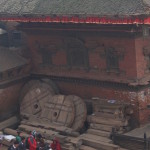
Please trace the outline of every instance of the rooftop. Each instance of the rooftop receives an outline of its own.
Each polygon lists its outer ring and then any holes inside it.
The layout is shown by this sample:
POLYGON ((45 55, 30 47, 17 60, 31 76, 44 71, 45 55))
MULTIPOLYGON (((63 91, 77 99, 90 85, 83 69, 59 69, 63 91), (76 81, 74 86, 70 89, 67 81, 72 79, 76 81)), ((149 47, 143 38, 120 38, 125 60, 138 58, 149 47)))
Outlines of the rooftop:
POLYGON ((27 62, 27 60, 13 52, 7 49, 0 47, 0 72, 3 72, 17 67, 25 65, 27 62))
POLYGON ((1 0, 0 3, 0 12, 1 14, 22 15, 26 14, 39 15, 57 15, 70 16, 74 15, 85 16, 98 16, 113 15, 111 16, 118 15, 136 15, 149 14, 150 12, 150 2, 147 0, 1 0))
MULTIPOLYGON (((150 4, 149 0, 1 0, 0 3, 0 14, 1 18, 0 20, 4 20, 4 18, 9 17, 15 17, 12 19, 17 20, 15 19, 19 17, 18 22, 21 17, 29 18, 30 17, 34 18, 37 17, 59 17, 59 18, 64 17, 70 18, 71 17, 83 18, 90 17, 96 17, 100 18, 103 17, 110 18, 114 17, 121 18, 126 18, 140 16, 150 16, 150 4)), ((56 19, 55 22, 57 21, 60 22, 56 19)), ((29 20, 32 21, 34 20, 29 20)))

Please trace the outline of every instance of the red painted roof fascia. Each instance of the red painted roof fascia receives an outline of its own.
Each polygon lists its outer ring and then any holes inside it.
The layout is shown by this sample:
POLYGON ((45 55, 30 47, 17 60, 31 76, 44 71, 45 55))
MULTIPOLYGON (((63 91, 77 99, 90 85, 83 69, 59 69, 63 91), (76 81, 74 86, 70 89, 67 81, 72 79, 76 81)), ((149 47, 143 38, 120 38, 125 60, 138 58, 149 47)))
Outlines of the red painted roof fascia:
POLYGON ((124 18, 112 19, 104 17, 101 18, 97 17, 77 18, 79 17, 52 17, 54 18, 50 17, 0 17, 0 21, 6 21, 23 22, 41 22, 58 23, 84 23, 88 24, 86 23, 97 24, 146 24, 150 25, 150 17, 144 18, 141 19, 137 17, 135 18, 124 18))

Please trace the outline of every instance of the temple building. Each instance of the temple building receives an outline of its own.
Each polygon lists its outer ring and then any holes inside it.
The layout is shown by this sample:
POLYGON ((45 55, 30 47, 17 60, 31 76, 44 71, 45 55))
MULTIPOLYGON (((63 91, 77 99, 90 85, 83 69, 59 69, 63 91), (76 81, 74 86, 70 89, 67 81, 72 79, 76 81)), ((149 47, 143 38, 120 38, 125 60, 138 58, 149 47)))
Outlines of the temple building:
MULTIPOLYGON (((28 46, 26 50, 30 53, 32 70, 30 72, 30 78, 48 78, 55 82, 62 94, 72 94, 80 96, 86 101, 98 98, 110 101, 116 101, 122 103, 129 103, 133 108, 134 112, 132 120, 133 126, 137 126, 146 122, 150 121, 150 37, 150 4, 149 0, 91 0, 84 0, 80 1, 74 0, 31 0, 2 0, 0 3, 0 21, 7 22, 20 22, 16 29, 22 31, 26 34, 28 46)), ((1 71, 0 73, 0 81, 1 79, 1 71)), ((16 82, 11 83, 16 85, 16 82)))

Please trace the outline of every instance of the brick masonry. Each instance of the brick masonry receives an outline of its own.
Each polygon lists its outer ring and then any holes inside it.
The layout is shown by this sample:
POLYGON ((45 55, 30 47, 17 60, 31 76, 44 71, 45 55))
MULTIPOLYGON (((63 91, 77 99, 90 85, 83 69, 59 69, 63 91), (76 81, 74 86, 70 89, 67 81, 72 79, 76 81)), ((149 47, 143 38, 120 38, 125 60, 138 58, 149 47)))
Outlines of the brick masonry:
MULTIPOLYGON (((142 35, 133 37, 127 36, 111 36, 101 36, 101 33, 97 32, 79 32, 71 31, 73 32, 58 31, 42 30, 41 27, 39 31, 35 29, 33 33, 32 30, 26 31, 28 34, 28 41, 31 52, 33 67, 33 72, 39 74, 51 76, 62 77, 77 78, 81 78, 89 80, 93 79, 99 81, 116 82, 124 84, 135 84, 136 86, 140 83, 141 84, 145 84, 145 78, 149 81, 149 71, 147 67, 147 63, 149 63, 145 57, 143 50, 144 47, 148 47, 150 39, 149 37, 143 39, 142 35), (89 66, 88 70, 83 67, 75 67, 69 68, 67 61, 67 52, 66 43, 71 39, 80 41, 85 48, 88 52, 88 56, 89 66), (119 61, 119 72, 107 72, 107 66, 106 61, 105 50, 110 47, 114 48, 117 53, 119 61), (51 64, 43 65, 43 60, 41 52, 43 49, 51 53, 51 64), (141 83, 140 81, 144 81, 141 83)), ((56 81, 62 93, 67 94, 75 94, 85 98, 99 97, 109 99, 114 99, 118 101, 125 101, 131 103, 134 107, 134 116, 139 123, 143 123, 149 120, 150 111, 147 107, 149 104, 149 88, 145 88, 141 90, 136 91, 128 90, 123 90, 116 86, 112 87, 99 87, 90 85, 62 82, 56 81)), ((45 53, 49 54, 48 52, 45 53)))
MULTIPOLYGON (((53 69, 52 74, 58 74, 58 72, 65 76, 70 76, 74 77, 74 74, 76 74, 75 76, 97 79, 102 80, 110 80, 112 81, 120 79, 119 83, 123 79, 125 83, 128 80, 132 80, 132 81, 136 80, 137 76, 136 62, 135 45, 135 41, 134 39, 126 38, 112 38, 92 37, 88 37, 85 35, 84 39, 85 43, 85 47, 86 47, 88 51, 89 63, 89 67, 90 69, 88 73, 83 69, 76 68, 71 70, 67 70, 67 67, 65 68, 67 65, 66 54, 65 43, 63 43, 64 37, 62 36, 57 35, 50 37, 52 36, 37 36, 37 34, 34 38, 34 36, 30 36, 29 38, 30 46, 32 52, 34 67, 36 69, 44 69, 38 66, 43 63, 42 62, 41 54, 40 54, 38 49, 35 43, 36 43, 37 40, 41 45, 49 45, 49 43, 53 45, 58 46, 58 50, 53 54, 52 55, 52 60, 53 66, 50 68, 53 69), (119 74, 113 73, 107 73, 106 70, 106 61, 105 57, 102 56, 106 47, 112 47, 117 51, 121 50, 124 56, 123 56, 122 60, 119 61, 119 66, 120 70, 119 74), (61 43, 57 43, 57 41, 59 42, 61 43)), ((49 51, 54 50, 49 48, 48 48, 49 51)))
POLYGON ((11 116, 11 114, 19 110, 19 97, 21 89, 21 88, 23 85, 23 83, 21 82, 19 83, 18 83, 11 85, 7 86, 9 87, 1 88, 0 91, 0 120, 4 118, 7 118, 7 116, 11 116))

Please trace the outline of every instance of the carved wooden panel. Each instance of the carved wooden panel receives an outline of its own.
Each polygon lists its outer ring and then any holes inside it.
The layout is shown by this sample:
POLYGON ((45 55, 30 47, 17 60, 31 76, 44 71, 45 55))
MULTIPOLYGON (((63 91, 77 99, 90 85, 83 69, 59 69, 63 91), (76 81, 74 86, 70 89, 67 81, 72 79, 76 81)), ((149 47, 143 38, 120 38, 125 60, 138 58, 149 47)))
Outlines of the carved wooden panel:
POLYGON ((14 77, 14 70, 10 70, 9 72, 8 70, 8 78, 10 78, 14 77))
POLYGON ((4 79, 3 78, 3 73, 0 73, 0 80, 4 79))
POLYGON ((150 45, 148 46, 143 47, 143 52, 144 56, 146 56, 150 55, 150 45))
POLYGON ((119 71, 119 57, 116 50, 112 47, 108 47, 110 48, 105 49, 106 63, 107 67, 107 71, 112 71, 110 70, 114 71, 112 70, 116 71, 119 71))
POLYGON ((88 51, 83 42, 83 41, 80 40, 75 38, 71 38, 67 39, 66 43, 67 55, 67 59, 68 65, 70 68, 75 67, 83 67, 87 69, 88 67, 89 69, 88 53, 88 51))
POLYGON ((19 75, 23 69, 23 67, 19 67, 18 69, 17 67, 17 74, 19 75))
POLYGON ((46 45, 40 44, 37 40, 36 42, 36 46, 38 50, 38 51, 41 55, 42 59, 42 63, 43 65, 47 65, 52 64, 52 54, 50 50, 49 52, 48 45, 46 45))
POLYGON ((147 65, 146 68, 146 72, 150 72, 150 45, 148 46, 143 47, 143 54, 144 54, 147 65))
POLYGON ((83 60, 84 56, 84 52, 76 48, 72 49, 71 50, 71 57, 70 61, 72 66, 84 66, 84 58, 83 60))
POLYGON ((108 47, 104 47, 104 51, 103 49, 101 49, 102 51, 100 53, 101 57, 105 59, 106 61, 106 71, 109 72, 120 73, 120 70, 119 63, 122 59, 123 61, 125 50, 124 52, 124 48, 120 48, 108 47))

